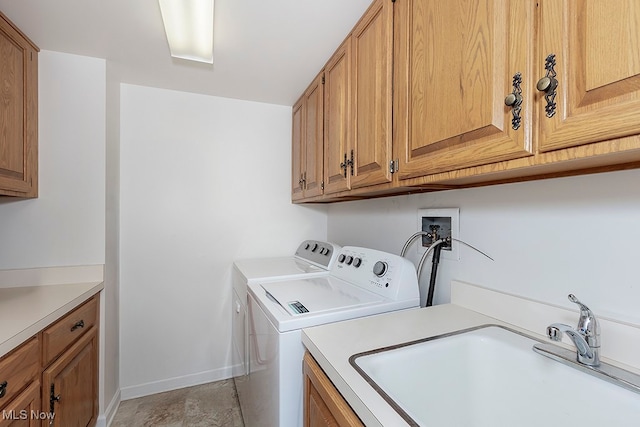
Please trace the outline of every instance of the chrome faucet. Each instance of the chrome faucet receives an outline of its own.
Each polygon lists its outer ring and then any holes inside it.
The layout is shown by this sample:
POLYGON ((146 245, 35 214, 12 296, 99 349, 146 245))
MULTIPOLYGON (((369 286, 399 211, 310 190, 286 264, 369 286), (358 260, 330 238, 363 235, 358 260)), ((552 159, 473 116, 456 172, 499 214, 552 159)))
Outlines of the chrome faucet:
POLYGON ((585 365, 595 367, 600 366, 600 359, 599 355, 600 345, 600 328, 596 318, 592 311, 585 305, 580 302, 573 294, 569 294, 568 299, 580 307, 580 316, 576 330, 566 324, 554 323, 547 327, 547 336, 554 341, 561 341, 562 337, 562 333, 566 333, 573 342, 577 349, 577 361, 585 365))

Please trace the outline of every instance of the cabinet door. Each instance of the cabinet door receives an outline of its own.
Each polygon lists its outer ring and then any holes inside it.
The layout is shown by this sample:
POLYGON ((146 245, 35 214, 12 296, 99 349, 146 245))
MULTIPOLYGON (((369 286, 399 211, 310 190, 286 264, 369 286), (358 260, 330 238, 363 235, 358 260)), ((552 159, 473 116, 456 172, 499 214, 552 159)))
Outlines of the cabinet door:
POLYGON ((324 149, 324 168, 325 194, 333 193, 350 189, 351 168, 347 165, 351 157, 351 149, 352 129, 350 118, 351 105, 350 86, 351 50, 351 41, 349 37, 339 48, 325 67, 324 149))
POLYGON ((83 427, 93 425, 97 418, 98 405, 97 398, 97 331, 95 327, 86 333, 68 350, 64 353, 48 368, 43 373, 43 388, 42 392, 44 407, 48 411, 52 408, 55 415, 52 426, 59 427, 83 427))
MULTIPOLYGON (((47 414, 41 410, 40 399, 40 385, 39 381, 35 381, 30 384, 28 388, 19 395, 6 407, 2 411, 2 415, 0 418, 0 427, 38 427, 41 423, 40 419, 46 419, 47 414)), ((47 420, 45 425, 49 425, 47 420)))
POLYGON ((0 12, 0 189, 1 194, 35 197, 37 193, 37 80, 38 76, 37 65, 37 50, 0 12))
POLYGON ((304 188, 304 197, 310 197, 322 195, 323 164, 324 130, 324 112, 323 73, 319 73, 305 93, 305 109, 304 168, 303 172, 304 188))
POLYGON ((293 106, 292 115, 292 200, 298 200, 303 198, 303 173, 304 131, 304 96, 293 106))
POLYGON ((611 139, 640 133, 640 3, 636 0, 583 1, 573 0, 569 1, 541 0, 540 5, 540 41, 539 55, 536 66, 540 78, 546 74, 544 66, 546 57, 551 54, 555 55, 558 86, 555 101, 557 107, 553 116, 547 117, 543 95, 539 93, 540 150, 545 151, 611 139))
POLYGON ((395 66, 394 113, 396 132, 394 143, 398 150, 400 178, 409 178, 531 155, 531 97, 525 96, 521 106, 522 123, 517 130, 513 129, 511 108, 505 106, 505 97, 513 91, 514 74, 521 73, 523 94, 530 89, 535 80, 532 70, 535 1, 475 0, 404 0, 395 3, 394 22, 394 62, 395 66))
POLYGON ((390 182, 392 178, 389 166, 392 156, 392 71, 393 49, 393 3, 389 0, 376 0, 356 26, 352 34, 353 64, 352 73, 353 119, 354 131, 353 138, 354 160, 354 175, 351 179, 351 187, 356 188, 365 186, 390 182))
POLYGON ((325 374, 312 356, 306 351, 303 360, 304 384, 304 393, 303 400, 304 412, 303 423, 304 427, 362 427, 363 424, 325 374))

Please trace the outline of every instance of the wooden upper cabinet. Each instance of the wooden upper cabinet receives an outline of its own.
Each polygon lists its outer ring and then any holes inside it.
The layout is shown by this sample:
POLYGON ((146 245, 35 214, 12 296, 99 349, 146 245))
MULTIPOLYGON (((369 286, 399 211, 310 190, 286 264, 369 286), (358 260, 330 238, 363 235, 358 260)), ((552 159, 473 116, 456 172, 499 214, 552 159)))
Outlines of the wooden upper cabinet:
POLYGON ((353 127, 354 173, 351 179, 351 187, 355 188, 390 182, 392 178, 389 166, 392 156, 392 80, 393 42, 393 3, 389 0, 375 0, 356 26, 351 35, 353 59, 352 72, 352 95, 353 127))
POLYGON ((540 77, 545 76, 545 60, 548 55, 554 54, 556 64, 553 70, 557 75, 556 109, 552 117, 547 117, 544 93, 539 94, 539 119, 540 125, 539 150, 546 151, 632 135, 640 134, 640 4, 637 0, 583 1, 541 0, 540 5, 539 51, 536 67, 540 77))
POLYGON ((305 115, 304 112, 304 96, 293 106, 292 113, 292 200, 299 200, 303 198, 303 174, 302 170, 303 166, 304 134, 304 124, 303 119, 305 115))
POLYGON ((324 125, 324 116, 323 71, 314 80, 303 95, 293 107, 292 114, 292 201, 322 195, 323 167, 324 125))
POLYGON ((323 166, 324 130, 324 93, 323 77, 324 73, 320 73, 314 80, 304 95, 306 107, 305 112, 305 151, 303 176, 305 197, 312 197, 322 194, 323 166))
POLYGON ((351 106, 350 86, 351 82, 351 40, 349 37, 336 51, 325 67, 324 103, 324 168, 325 194, 333 193, 350 189, 352 137, 352 126, 350 118, 351 106))
POLYGON ((37 175, 37 129, 38 97, 38 48, 0 12, 0 195, 6 195, 26 197, 36 197, 38 188, 37 175))
POLYGON ((532 155, 532 98, 524 95, 538 79, 532 73, 535 1, 473 0, 403 0, 395 3, 394 52, 395 79, 394 100, 395 133, 394 144, 399 161, 399 177, 403 179, 532 155), (516 131, 512 123, 512 108, 505 106, 505 97, 514 91, 514 77, 518 72, 522 77, 521 125, 516 131))

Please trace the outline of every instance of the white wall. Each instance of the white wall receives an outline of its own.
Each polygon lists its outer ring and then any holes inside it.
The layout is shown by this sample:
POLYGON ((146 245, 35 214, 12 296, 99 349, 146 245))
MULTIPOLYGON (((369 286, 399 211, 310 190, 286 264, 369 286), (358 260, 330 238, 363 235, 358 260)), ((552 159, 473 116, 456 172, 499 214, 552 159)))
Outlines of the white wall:
POLYGON ((46 51, 39 53, 39 198, 17 201, 13 198, 1 198, 0 203, 0 269, 14 269, 40 267, 105 264, 105 60, 46 51))
POLYGON ((295 206, 290 203, 291 108, 286 107, 191 94, 123 84, 121 92, 121 148, 120 287, 121 385, 123 399, 230 376, 231 312, 231 268, 233 260, 245 257, 290 255, 303 238, 326 239, 326 206, 295 206))
POLYGON ((120 182, 120 86, 117 66, 111 62, 107 62, 106 101, 106 211, 105 225, 106 244, 103 297, 101 301, 101 323, 103 334, 101 366, 101 393, 100 400, 101 414, 105 415, 105 425, 115 413, 120 399, 119 370, 119 270, 120 245, 119 236, 120 182))
MULTIPOLYGON (((566 298, 567 293, 573 293, 599 315, 639 324, 640 281, 637 270, 640 233, 640 170, 617 172, 469 189, 333 204, 329 207, 328 239, 341 244, 361 245, 398 253, 406 239, 417 230, 417 212, 419 208, 460 207, 460 238, 493 256, 495 263, 462 246, 460 261, 444 260, 439 265, 435 304, 449 301, 450 280, 456 279, 545 302, 576 308, 566 298)), ((423 272, 421 283, 426 291, 432 264, 428 261, 423 272)), ((417 249, 413 246, 408 254, 417 261, 417 249)))

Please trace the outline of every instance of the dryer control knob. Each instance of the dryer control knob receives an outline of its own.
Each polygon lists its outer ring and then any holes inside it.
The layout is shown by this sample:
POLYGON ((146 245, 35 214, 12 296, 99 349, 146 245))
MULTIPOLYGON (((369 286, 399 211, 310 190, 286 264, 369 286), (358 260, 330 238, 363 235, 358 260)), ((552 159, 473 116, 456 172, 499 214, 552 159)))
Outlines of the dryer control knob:
POLYGON ((314 243, 312 247, 311 251, 314 252, 318 249, 318 244, 316 243, 314 243))
POLYGON ((362 262, 361 258, 355 258, 353 262, 353 266, 357 268, 361 266, 362 262))
POLYGON ((351 256, 347 256, 345 261, 347 265, 351 265, 353 261, 353 257, 351 256))
POLYGON ((373 268, 373 272, 376 276, 381 277, 387 272, 388 264, 382 261, 379 261, 375 263, 373 268))
POLYGON ((345 260, 346 256, 344 254, 340 254, 338 258, 338 262, 341 263, 343 263, 345 260))

